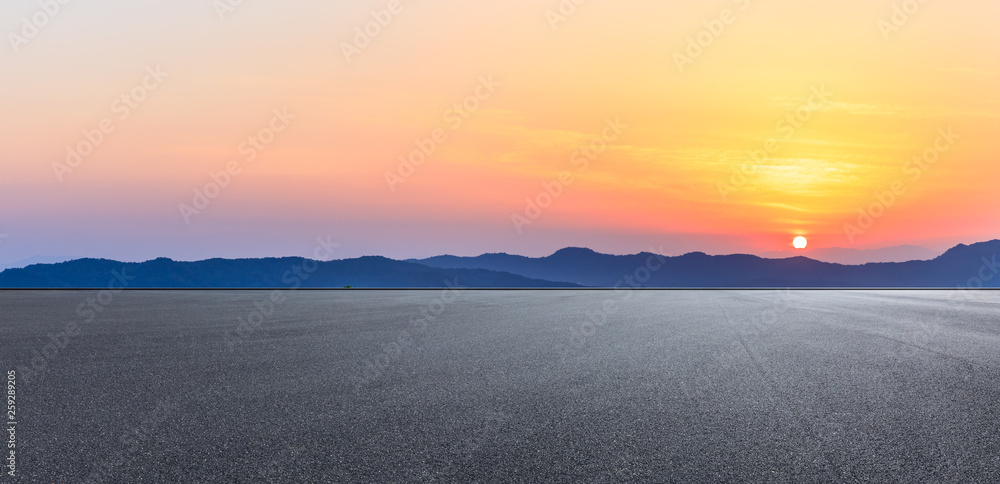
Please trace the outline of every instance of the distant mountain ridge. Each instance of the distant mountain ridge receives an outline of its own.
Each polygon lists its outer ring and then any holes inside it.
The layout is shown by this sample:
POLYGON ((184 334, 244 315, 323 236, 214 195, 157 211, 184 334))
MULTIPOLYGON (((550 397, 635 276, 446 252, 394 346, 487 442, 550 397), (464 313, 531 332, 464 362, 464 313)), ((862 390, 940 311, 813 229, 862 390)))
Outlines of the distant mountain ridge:
POLYGON ((421 260, 400 261, 376 256, 321 262, 295 257, 255 259, 212 259, 194 262, 180 262, 162 258, 139 263, 125 263, 102 259, 82 259, 55 264, 39 264, 0 272, 0 288, 106 288, 115 271, 124 271, 131 288, 277 288, 296 287, 319 288, 429 288, 453 285, 486 288, 654 287, 667 288, 702 287, 706 288, 805 287, 892 287, 909 288, 1000 287, 1000 239, 971 245, 959 245, 931 260, 855 265, 832 264, 803 257, 767 259, 751 255, 712 256, 699 252, 672 257, 645 252, 631 255, 607 255, 584 248, 565 248, 549 256, 536 258, 500 253, 483 254, 475 257, 439 256, 421 260))
POLYGON ((48 264, 65 262, 73 259, 71 257, 49 256, 35 256, 5 263, 0 263, 0 272, 6 269, 15 268, 21 268, 35 264, 48 264))
POLYGON ((421 288, 458 286, 479 287, 575 287, 577 284, 535 280, 510 273, 479 269, 442 269, 375 256, 322 262, 298 257, 251 259, 212 259, 194 262, 179 262, 164 258, 138 263, 126 263, 103 259, 82 259, 55 264, 36 264, 20 269, 9 269, 0 273, 0 288, 105 288, 120 274, 126 278, 129 288, 340 288, 347 286, 374 288, 398 287, 421 288))
POLYGON ((658 270, 650 270, 649 279, 640 283, 645 287, 956 287, 981 279, 985 287, 1000 287, 1000 280, 994 262, 1000 252, 1000 239, 969 246, 962 244, 931 260, 890 263, 872 263, 854 266, 822 262, 804 257, 767 259, 751 255, 710 256, 700 252, 671 257, 647 253, 631 255, 614 255, 600 254, 589 249, 567 248, 546 257, 534 258, 504 254, 486 254, 475 257, 440 256, 414 261, 425 265, 442 268, 479 268, 495 270, 499 268, 527 277, 576 283, 586 286, 611 287, 622 278, 645 267, 650 256, 663 265, 658 270), (984 274, 991 277, 980 277, 981 268, 984 274))
POLYGON ((848 265, 860 265, 876 262, 903 262, 915 260, 931 260, 941 255, 941 251, 935 251, 922 247, 910 245, 902 245, 875 249, 850 249, 841 247, 767 252, 759 255, 764 258, 788 258, 798 256, 804 256, 818 261, 848 265))

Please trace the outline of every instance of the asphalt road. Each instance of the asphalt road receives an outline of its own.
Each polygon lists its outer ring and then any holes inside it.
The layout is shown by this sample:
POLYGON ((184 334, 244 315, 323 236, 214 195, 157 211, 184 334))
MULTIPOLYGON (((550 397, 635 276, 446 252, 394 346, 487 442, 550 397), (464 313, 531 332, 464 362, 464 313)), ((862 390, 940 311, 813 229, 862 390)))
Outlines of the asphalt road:
POLYGON ((17 476, 0 475, 0 482, 539 482, 1000 482, 1000 294, 911 291, 382 291, 282 292, 274 303, 269 292, 233 291, 52 292, 0 292, 0 371, 16 370, 17 476))

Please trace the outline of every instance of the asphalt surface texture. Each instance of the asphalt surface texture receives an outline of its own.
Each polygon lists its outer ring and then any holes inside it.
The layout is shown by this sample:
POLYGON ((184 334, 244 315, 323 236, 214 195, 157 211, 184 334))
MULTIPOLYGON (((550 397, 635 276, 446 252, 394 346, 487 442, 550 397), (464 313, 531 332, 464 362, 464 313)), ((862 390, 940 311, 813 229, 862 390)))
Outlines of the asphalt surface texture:
POLYGON ((1000 292, 944 291, 481 291, 457 289, 440 291, 16 291, 0 292, 0 370, 16 372, 16 476, 0 475, 3 482, 464 482, 1000 482, 1000 292))

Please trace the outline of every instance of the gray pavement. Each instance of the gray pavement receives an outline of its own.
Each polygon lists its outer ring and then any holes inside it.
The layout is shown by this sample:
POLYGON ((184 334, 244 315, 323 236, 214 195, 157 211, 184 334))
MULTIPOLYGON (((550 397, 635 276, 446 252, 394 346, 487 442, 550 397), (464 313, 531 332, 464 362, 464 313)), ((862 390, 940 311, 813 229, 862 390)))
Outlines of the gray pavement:
POLYGON ((1 482, 694 482, 1000 482, 1000 292, 885 291, 286 291, 273 295, 264 291, 40 291, 0 291, 0 371, 17 370, 17 478, 2 474, 1 482))

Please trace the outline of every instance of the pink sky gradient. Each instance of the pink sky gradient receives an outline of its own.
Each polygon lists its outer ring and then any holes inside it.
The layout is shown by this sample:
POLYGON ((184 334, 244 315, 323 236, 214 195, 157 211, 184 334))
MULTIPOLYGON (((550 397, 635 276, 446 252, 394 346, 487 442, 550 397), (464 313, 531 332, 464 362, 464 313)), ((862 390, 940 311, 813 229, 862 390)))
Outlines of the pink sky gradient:
POLYGON ((892 1, 850 0, 828 4, 787 0, 589 2, 555 17, 560 1, 426 2, 391 2, 246 2, 230 11, 217 12, 210 0, 69 3, 50 15, 34 2, 8 2, 0 6, 0 31, 4 31, 0 133, 0 264, 36 255, 143 260, 163 256, 179 259, 308 255, 321 235, 341 242, 339 258, 377 254, 397 258, 493 252, 545 255, 565 246, 586 246, 602 252, 759 253, 785 250, 797 234, 809 237, 810 247, 869 248, 913 243, 937 250, 1000 236, 1000 215, 991 208, 1000 172, 1000 101, 996 89, 1000 76, 1000 4, 990 0, 929 1, 911 14, 895 14, 892 1), (233 162, 238 168, 218 194, 192 216, 196 195, 233 162), (411 174, 399 163, 435 132, 444 138, 411 174), (566 171, 573 177, 535 218, 526 199, 540 201, 566 171), (817 88, 829 91, 829 99, 811 106, 794 129, 780 122, 801 109, 817 88), (733 181, 770 138, 781 147, 733 181), (97 146, 67 171, 67 148, 97 146), (376 35, 347 58, 344 53, 366 27, 376 35), (921 168, 910 161, 938 145, 934 161, 921 168), (581 146, 602 146, 586 163, 580 165, 581 146), (879 197, 895 185, 902 192, 886 205, 879 197), (878 213, 860 232, 859 211, 878 213), (626 128, 610 137, 605 128, 616 119, 626 128), (87 142, 102 125, 109 128, 99 143, 87 142), (34 35, 23 19, 45 19, 34 35), (941 130, 952 131, 957 139, 939 143, 941 130), (288 119, 275 123, 275 110, 288 112, 288 119), (711 44, 692 49, 699 36, 711 44))

